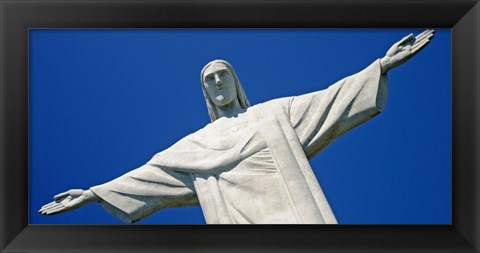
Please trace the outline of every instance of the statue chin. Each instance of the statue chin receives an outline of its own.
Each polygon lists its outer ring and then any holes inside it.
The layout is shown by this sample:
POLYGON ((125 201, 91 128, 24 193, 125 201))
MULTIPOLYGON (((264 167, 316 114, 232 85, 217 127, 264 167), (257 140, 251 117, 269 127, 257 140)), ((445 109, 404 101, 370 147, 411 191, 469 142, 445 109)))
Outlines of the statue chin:
POLYGON ((220 95, 215 98, 218 102, 222 103, 225 99, 223 95, 220 95))
POLYGON ((233 99, 232 100, 229 96, 219 95, 215 97, 214 103, 218 106, 225 106, 231 103, 232 103, 233 99))

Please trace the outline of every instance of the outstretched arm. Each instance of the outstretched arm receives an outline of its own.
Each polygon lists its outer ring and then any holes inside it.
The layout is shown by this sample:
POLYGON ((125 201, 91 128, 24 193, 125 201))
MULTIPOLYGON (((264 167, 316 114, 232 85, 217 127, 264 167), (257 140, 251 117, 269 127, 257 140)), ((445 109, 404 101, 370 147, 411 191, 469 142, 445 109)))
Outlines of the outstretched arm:
POLYGON ((379 114, 385 108, 388 92, 388 82, 386 74, 389 70, 402 64, 411 58, 426 46, 434 35, 434 30, 426 30, 415 37, 412 33, 390 47, 383 59, 377 60, 365 69, 358 73, 341 80, 324 90, 296 97, 291 100, 288 110, 291 122, 308 158, 312 158, 335 139, 355 127, 379 114))
POLYGON ((410 34, 405 37, 401 40, 393 45, 387 52, 385 56, 381 60, 381 64, 382 74, 386 74, 390 70, 402 64, 407 61, 423 49, 430 41, 433 38, 435 31, 431 29, 428 29, 414 37, 414 35, 410 34))
POLYGON ((64 192, 54 196, 54 201, 47 204, 43 206, 38 212, 44 215, 51 215, 73 210, 79 208, 84 205, 94 202, 98 201, 99 199, 91 190, 74 189, 64 192))
POLYGON ((44 215, 51 215, 74 210, 92 202, 96 202, 117 218, 126 223, 130 223, 138 221, 161 209, 173 207, 200 205, 195 190, 191 174, 179 172, 169 169, 165 169, 153 162, 149 163, 127 173, 107 183, 92 187, 88 190, 74 189, 59 194, 54 197, 54 201, 43 206, 38 212, 44 215))

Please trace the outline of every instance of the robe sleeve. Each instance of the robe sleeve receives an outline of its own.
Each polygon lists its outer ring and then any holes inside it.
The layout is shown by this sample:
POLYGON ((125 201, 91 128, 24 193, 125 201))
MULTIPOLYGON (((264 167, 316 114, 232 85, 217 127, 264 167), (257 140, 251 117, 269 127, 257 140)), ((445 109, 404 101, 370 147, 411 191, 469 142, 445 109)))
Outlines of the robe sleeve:
POLYGON ((356 74, 345 78, 332 85, 324 90, 303 95, 291 98, 288 102, 288 112, 290 119, 305 152, 308 158, 311 159, 335 139, 351 129, 372 118, 381 112, 385 107, 388 90, 388 83, 387 76, 381 74, 381 69, 380 60, 376 60, 367 68, 356 74))
POLYGON ((198 199, 193 186, 193 180, 190 174, 162 169, 156 166, 150 164, 146 164, 111 181, 101 185, 91 187, 90 190, 100 198, 99 204, 110 213, 125 223, 132 223, 138 221, 163 208, 198 205, 198 199))

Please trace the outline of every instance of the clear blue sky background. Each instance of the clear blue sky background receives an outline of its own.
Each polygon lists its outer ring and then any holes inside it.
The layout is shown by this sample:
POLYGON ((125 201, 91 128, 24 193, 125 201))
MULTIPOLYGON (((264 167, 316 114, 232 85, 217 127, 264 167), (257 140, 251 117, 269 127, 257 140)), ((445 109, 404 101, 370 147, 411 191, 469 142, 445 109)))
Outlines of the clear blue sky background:
MULTIPOLYGON (((338 80, 361 70, 385 54, 391 45, 409 33, 419 33, 423 29, 399 29, 389 30, 371 29, 349 30, 326 29, 290 30, 47 30, 30 30, 30 125, 29 196, 31 224, 122 224, 95 203, 72 212, 51 216, 41 216, 36 211, 56 194, 74 188, 87 188, 106 182, 142 165, 158 152, 210 122, 200 86, 199 74, 202 67, 212 59, 225 59, 234 66, 251 103, 255 104, 275 98, 302 94, 326 88, 338 80)), ((451 224, 451 51, 450 30, 441 28, 430 45, 408 62, 389 73, 389 97, 386 109, 383 113, 339 138, 310 162, 340 224, 451 224)), ((205 223, 200 207, 163 209, 138 224, 180 224, 205 223)))

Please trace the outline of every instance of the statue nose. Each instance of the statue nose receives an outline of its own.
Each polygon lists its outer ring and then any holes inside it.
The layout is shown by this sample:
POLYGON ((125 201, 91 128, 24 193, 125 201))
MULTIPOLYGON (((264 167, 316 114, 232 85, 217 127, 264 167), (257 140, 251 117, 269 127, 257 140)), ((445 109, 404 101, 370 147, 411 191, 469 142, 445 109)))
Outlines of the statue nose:
POLYGON ((222 82, 220 78, 219 79, 218 75, 215 76, 216 82, 216 84, 217 86, 222 84, 222 82))

